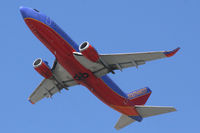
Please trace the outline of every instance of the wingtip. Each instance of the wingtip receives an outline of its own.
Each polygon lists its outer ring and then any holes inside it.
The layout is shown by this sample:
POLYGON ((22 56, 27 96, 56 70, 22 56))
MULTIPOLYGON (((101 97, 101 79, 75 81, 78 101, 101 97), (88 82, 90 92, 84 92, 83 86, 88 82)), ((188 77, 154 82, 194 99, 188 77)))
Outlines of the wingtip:
POLYGON ((31 104, 35 104, 36 103, 32 102, 29 98, 28 100, 31 104))
POLYGON ((180 47, 177 47, 177 48, 171 51, 168 51, 164 52, 164 53, 166 57, 170 57, 176 54, 180 49, 180 47))
POLYGON ((178 110, 177 109, 173 107, 173 110, 174 112, 178 110))
POLYGON ((121 128, 120 127, 116 127, 116 125, 114 128, 119 131, 121 128))

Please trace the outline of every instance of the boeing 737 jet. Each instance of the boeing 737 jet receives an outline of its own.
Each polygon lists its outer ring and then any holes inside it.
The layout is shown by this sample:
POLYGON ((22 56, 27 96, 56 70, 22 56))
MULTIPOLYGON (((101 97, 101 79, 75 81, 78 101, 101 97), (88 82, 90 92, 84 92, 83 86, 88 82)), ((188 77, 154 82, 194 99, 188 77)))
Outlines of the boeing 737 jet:
POLYGON ((29 101, 33 104, 37 102, 46 97, 48 98, 53 96, 55 93, 59 92, 63 89, 68 90, 68 87, 78 85, 82 85, 88 88, 91 93, 92 93, 103 102, 115 110, 121 113, 121 116, 115 126, 116 129, 120 129, 136 121, 141 122, 143 118, 175 111, 176 109, 173 107, 145 106, 145 104, 151 94, 151 90, 147 87, 133 91, 127 94, 120 89, 107 75, 109 73, 115 73, 115 70, 121 70, 130 67, 137 67, 144 64, 149 61, 173 56, 180 48, 177 48, 171 51, 147 52, 135 53, 113 54, 99 54, 95 48, 88 42, 84 42, 78 46, 51 18, 47 16, 35 9, 23 7, 20 7, 20 11, 23 18, 25 22, 34 35, 48 48, 55 57, 55 61, 52 67, 49 67, 48 63, 40 58, 36 59, 33 63, 33 67, 38 73, 45 78, 29 97, 29 101))

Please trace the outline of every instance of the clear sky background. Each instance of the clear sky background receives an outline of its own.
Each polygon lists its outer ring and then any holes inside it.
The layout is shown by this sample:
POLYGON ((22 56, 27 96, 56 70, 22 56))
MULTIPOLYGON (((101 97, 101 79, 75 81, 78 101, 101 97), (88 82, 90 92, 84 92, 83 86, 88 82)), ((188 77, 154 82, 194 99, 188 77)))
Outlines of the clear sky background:
POLYGON ((1 74, 0 101, 0 133, 7 133, 73 133, 147 133, 172 133, 179 132, 184 133, 200 131, 199 121, 200 117, 200 111, 199 96, 200 90, 199 86, 200 80, 200 61, 199 57, 200 43, 200 0, 134 0, 94 0, 1 0, 0 17, 1 15, 0 28, 0 35, 1 39, 0 50, 1 63, 0 70, 1 74), (30 31, 24 22, 19 11, 21 5, 38 9, 52 18, 66 32, 79 44, 84 41, 88 41, 101 53, 120 53, 171 50, 180 45, 181 49, 174 57, 150 62, 138 68, 140 69, 132 68, 127 69, 122 72, 117 71, 115 75, 109 74, 114 81, 118 84, 123 91, 127 92, 147 86, 151 88, 153 92, 147 103, 148 105, 175 106, 178 111, 173 113, 152 117, 145 119, 140 123, 136 122, 119 131, 114 130, 114 126, 120 116, 120 114, 103 103, 82 86, 71 87, 69 91, 63 90, 61 94, 57 94, 51 99, 45 99, 34 105, 30 104, 27 99, 43 78, 33 69, 32 63, 36 58, 40 57, 46 60, 52 65, 54 57, 30 31))

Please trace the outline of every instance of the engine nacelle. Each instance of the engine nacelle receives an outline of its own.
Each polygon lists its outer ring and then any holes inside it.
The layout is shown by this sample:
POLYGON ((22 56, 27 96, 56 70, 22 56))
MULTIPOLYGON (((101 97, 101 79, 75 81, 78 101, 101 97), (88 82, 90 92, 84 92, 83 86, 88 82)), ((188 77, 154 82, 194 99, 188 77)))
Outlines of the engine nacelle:
POLYGON ((79 51, 88 59, 93 62, 97 62, 99 59, 99 55, 95 49, 95 48, 90 45, 89 42, 83 42, 79 47, 79 51))
POLYGON ((33 62, 33 66, 36 71, 45 78, 48 79, 52 77, 52 75, 53 75, 51 70, 47 64, 48 63, 44 61, 40 58, 38 59, 37 59, 33 62))

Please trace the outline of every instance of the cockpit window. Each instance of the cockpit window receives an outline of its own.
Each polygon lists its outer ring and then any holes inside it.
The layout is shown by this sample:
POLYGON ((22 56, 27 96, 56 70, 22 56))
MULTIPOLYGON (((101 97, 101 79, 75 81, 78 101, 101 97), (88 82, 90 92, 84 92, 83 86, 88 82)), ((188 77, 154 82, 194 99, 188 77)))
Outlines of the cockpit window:
POLYGON ((36 9, 32 9, 35 10, 36 12, 40 12, 36 9))

